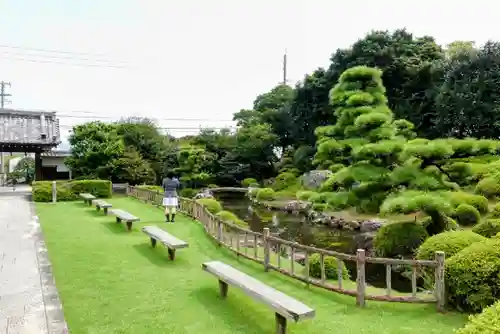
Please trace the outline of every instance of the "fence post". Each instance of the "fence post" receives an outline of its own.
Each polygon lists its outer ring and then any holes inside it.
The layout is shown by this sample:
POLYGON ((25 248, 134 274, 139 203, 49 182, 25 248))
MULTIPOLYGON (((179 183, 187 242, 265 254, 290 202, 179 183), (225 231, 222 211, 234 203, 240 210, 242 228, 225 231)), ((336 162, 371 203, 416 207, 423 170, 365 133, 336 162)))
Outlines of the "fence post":
POLYGON ((52 202, 55 203, 57 202, 57 188, 56 181, 52 181, 52 202))
POLYGON ((222 243, 223 233, 223 225, 221 220, 217 219, 217 236, 218 244, 220 247, 222 243))
POLYGON ((435 254, 435 260, 437 261, 437 265, 435 275, 435 295, 437 303, 437 310, 442 313, 445 309, 445 276, 445 253, 442 251, 437 251, 435 254))
POLYGON ((264 241, 263 239, 264 245, 264 269, 266 272, 269 271, 270 253, 270 243, 269 239, 270 231, 267 227, 263 229, 263 235, 264 241))
POLYGON ((365 278, 365 269, 366 255, 364 249, 358 249, 357 252, 356 262, 357 270, 357 275, 356 282, 357 288, 356 305, 363 307, 365 306, 365 291, 366 287, 365 278))

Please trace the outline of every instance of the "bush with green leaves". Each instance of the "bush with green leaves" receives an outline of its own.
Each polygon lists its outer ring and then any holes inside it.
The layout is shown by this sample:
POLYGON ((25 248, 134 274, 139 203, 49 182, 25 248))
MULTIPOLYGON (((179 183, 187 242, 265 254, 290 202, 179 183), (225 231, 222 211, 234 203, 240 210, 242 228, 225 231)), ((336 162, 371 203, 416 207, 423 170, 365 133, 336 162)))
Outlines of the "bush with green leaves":
POLYGON ((216 214, 217 218, 218 217, 223 221, 231 223, 237 225, 241 227, 248 227, 248 224, 244 221, 242 220, 238 217, 232 212, 224 210, 221 211, 216 214))
MULTIPOLYGON (((112 196, 112 185, 110 181, 106 180, 76 180, 74 181, 56 182, 57 198, 58 201, 70 201, 79 199, 79 193, 89 193, 99 198, 108 198, 112 196)), ((32 183, 32 193, 33 201, 38 202, 48 202, 52 201, 52 181, 36 181, 32 183)))
POLYGON ((180 190, 180 197, 188 198, 192 198, 199 192, 196 189, 188 188, 184 188, 180 190))
POLYGON ((478 234, 487 238, 491 238, 495 236, 496 236, 496 234, 500 232, 500 219, 487 219, 473 227, 472 231, 478 234))
POLYGON ((475 225, 480 222, 481 218, 479 211, 474 207, 470 205, 466 204, 460 204, 453 213, 452 217, 457 221, 459 225, 466 226, 471 226, 475 225))
POLYGON ((274 190, 271 188, 261 188, 257 190, 256 195, 257 200, 262 201, 271 201, 275 199, 276 198, 276 194, 274 190))
POLYGON ((496 203, 493 208, 490 214, 490 217, 493 218, 500 218, 500 203, 496 203))
POLYGON ((476 242, 485 241, 484 237, 471 231, 461 230, 463 231, 448 231, 437 234, 427 239, 418 249, 416 253, 416 258, 424 260, 434 260, 436 251, 441 251, 445 252, 445 256, 448 258, 454 255, 465 248, 476 242))
POLYGON ((492 304, 500 298, 500 282, 499 278, 500 270, 500 239, 492 238, 481 242, 477 242, 472 244, 446 260, 445 283, 446 281, 446 293, 449 305, 456 308, 461 311, 474 312, 478 312, 492 304))
POLYGON ((163 192, 163 188, 161 186, 155 185, 137 185, 136 188, 141 189, 150 190, 148 191, 158 192, 162 193, 163 192))
POLYGON ((242 187, 246 187, 244 188, 251 187, 258 187, 259 185, 258 181, 254 178, 245 178, 241 183, 242 187))
MULTIPOLYGON (((326 279, 338 280, 338 261, 336 257, 330 256, 324 256, 324 260, 325 274, 326 279)), ((309 276, 316 278, 321 278, 321 262, 320 254, 316 253, 309 256, 309 276)), ((349 279, 349 272, 343 261, 340 261, 342 270, 342 275, 341 273, 343 279, 349 279)))
POLYGON ((474 191, 478 194, 484 195, 485 197, 490 198, 494 198, 500 196, 500 173, 485 178, 478 182, 474 191))
POLYGON ((469 316, 469 322, 462 328, 456 331, 455 334, 496 334, 500 333, 500 300, 494 304, 486 308, 479 314, 469 316))
POLYGON ((203 205, 207 210, 213 214, 216 214, 223 210, 222 205, 216 199, 210 198, 201 198, 196 200, 199 204, 203 205))
POLYGON ((489 206, 488 199, 481 195, 477 195, 469 193, 462 191, 449 191, 440 193, 445 197, 451 201, 451 205, 455 208, 462 204, 467 204, 472 206, 476 208, 481 214, 486 214, 489 210, 489 206))
POLYGON ((394 257, 412 255, 424 241, 428 238, 428 234, 425 228, 420 224, 413 221, 407 222, 396 222, 384 224, 377 232, 374 239, 374 248, 378 256, 387 257, 394 257))
POLYGON ((281 172, 275 179, 273 186, 274 189, 279 191, 290 187, 294 185, 298 184, 298 180, 295 174, 291 172, 281 172))
POLYGON ((296 194, 296 196, 297 200, 308 201, 312 195, 318 194, 316 192, 307 190, 303 190, 305 191, 298 191, 296 194))

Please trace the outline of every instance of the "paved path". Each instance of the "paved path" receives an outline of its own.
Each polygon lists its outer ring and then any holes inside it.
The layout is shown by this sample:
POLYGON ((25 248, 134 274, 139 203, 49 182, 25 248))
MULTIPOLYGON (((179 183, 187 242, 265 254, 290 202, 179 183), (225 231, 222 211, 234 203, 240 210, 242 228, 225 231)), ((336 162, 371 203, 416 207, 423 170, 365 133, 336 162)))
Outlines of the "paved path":
POLYGON ((44 243, 41 236, 39 225, 27 196, 31 189, 20 187, 14 192, 9 188, 0 187, 0 334, 27 333, 25 334, 67 333, 63 315, 48 260, 44 243))

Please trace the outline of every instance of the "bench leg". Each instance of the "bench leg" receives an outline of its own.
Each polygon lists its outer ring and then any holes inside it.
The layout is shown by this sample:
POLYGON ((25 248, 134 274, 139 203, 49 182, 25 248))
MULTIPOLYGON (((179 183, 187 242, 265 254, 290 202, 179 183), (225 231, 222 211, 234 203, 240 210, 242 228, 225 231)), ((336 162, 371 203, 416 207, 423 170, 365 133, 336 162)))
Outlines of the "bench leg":
POLYGON ((92 206, 92 200, 88 200, 87 204, 89 205, 87 206, 92 206))
POLYGON ((100 211, 100 207, 98 206, 96 206, 96 211, 100 211))
POLYGON ((126 223, 128 231, 131 231, 132 225, 132 221, 127 221, 126 223))
POLYGON ((153 238, 150 238, 151 240, 152 247, 155 248, 157 240, 153 238))
POLYGON ((121 223, 121 219, 118 217, 116 217, 116 223, 121 223))
POLYGON ((275 313, 276 325, 276 334, 285 334, 286 332, 287 319, 281 315, 277 313, 275 313))
POLYGON ((104 215, 107 215, 108 213, 108 208, 104 207, 106 208, 103 208, 104 215))
POLYGON ((219 280, 219 289, 221 297, 224 299, 227 297, 228 288, 228 284, 225 282, 221 280, 219 280))
POLYGON ((174 259, 175 261, 175 251, 177 250, 168 248, 168 251, 169 259, 173 261, 174 259))

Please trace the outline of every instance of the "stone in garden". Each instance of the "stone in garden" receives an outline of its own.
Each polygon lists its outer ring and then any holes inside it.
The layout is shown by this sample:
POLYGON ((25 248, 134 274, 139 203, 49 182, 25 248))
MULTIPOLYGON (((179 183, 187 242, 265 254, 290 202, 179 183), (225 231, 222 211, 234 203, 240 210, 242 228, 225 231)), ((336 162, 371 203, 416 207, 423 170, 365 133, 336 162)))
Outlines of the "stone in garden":
POLYGON ((307 189, 315 190, 319 188, 323 182, 325 182, 329 177, 333 175, 333 172, 332 172, 328 170, 313 170, 311 171, 306 173, 301 176, 300 181, 302 186, 307 189))
POLYGON ((194 196, 194 199, 209 198, 214 198, 212 192, 208 189, 204 189, 202 192, 198 193, 194 196))
POLYGON ((383 221, 378 220, 375 219, 371 220, 363 221, 361 224, 360 231, 363 232, 370 232, 377 231, 382 226, 383 222, 383 221))
POLYGON ((286 203, 286 204, 284 208, 285 211, 294 212, 302 212, 306 211, 310 209, 311 205, 309 202, 297 200, 293 200, 286 203))

